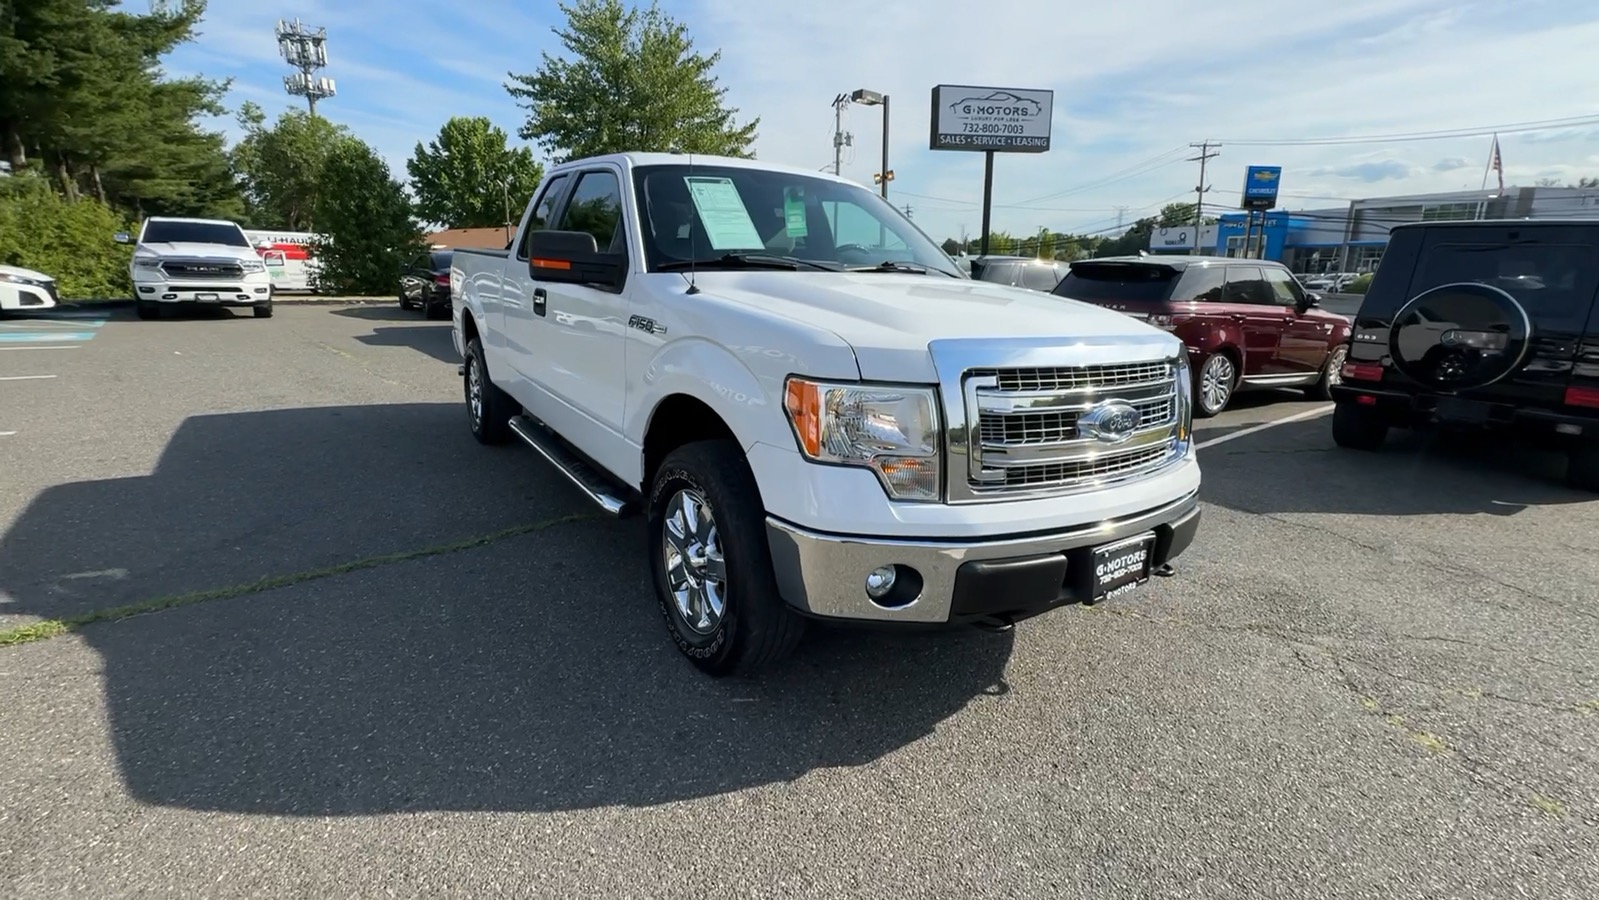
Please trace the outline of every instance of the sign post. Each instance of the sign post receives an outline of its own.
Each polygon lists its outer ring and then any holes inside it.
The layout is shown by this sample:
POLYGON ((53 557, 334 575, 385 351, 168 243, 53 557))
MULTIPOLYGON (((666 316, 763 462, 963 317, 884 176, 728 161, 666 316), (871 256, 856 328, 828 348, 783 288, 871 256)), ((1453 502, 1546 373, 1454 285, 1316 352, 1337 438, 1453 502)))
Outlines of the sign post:
POLYGON ((994 154, 1000 152, 1043 153, 1049 151, 1052 129, 1053 91, 938 84, 931 90, 930 150, 981 151, 985 154, 980 254, 985 257, 989 252, 994 154))

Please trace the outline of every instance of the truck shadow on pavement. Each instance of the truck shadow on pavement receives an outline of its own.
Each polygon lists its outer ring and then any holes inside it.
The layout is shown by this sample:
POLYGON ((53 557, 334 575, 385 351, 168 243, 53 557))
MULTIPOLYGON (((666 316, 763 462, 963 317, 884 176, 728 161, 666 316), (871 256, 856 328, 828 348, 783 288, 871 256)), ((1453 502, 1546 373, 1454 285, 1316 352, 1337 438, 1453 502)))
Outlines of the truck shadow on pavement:
POLYGON ((377 322, 413 321, 420 324, 385 326, 374 326, 370 333, 356 336, 356 340, 366 345, 376 347, 408 347, 445 363, 458 364, 463 361, 453 345, 451 325, 447 320, 424 324, 421 312, 401 310, 396 307, 356 307, 336 310, 334 314, 349 318, 377 322))
MULTIPOLYGON (((482 448, 472 441, 457 403, 284 410, 190 417, 174 434, 151 475, 55 486, 37 495, 0 542, 0 629, 34 616, 63 617, 125 603, 245 584, 265 576, 322 571, 315 579, 83 628, 75 637, 100 654, 110 740, 129 794, 145 803, 192 809, 282 815, 346 815, 421 810, 560 810, 660 804, 792 781, 820 768, 864 765, 934 734, 937 725, 979 698, 1003 693, 1013 637, 968 631, 909 635, 815 629, 794 659, 764 679, 708 680, 672 648, 648 588, 640 523, 590 519, 564 522, 467 549, 429 555, 414 552, 589 510, 577 493, 523 448, 482 448), (390 558, 338 575, 328 570, 387 554, 390 558)), ((0 649, 15 670, 61 646, 47 643, 0 649)))
MULTIPOLYGON (((1529 507, 1599 501, 1599 496, 1568 488, 1562 482, 1565 461, 1561 455, 1527 448, 1507 448, 1475 437, 1444 432, 1392 431, 1382 450, 1375 453, 1341 449, 1332 440, 1330 414, 1265 430, 1198 451, 1205 484, 1203 499, 1252 514, 1317 513, 1390 516, 1452 514, 1514 515, 1529 507)), ((1250 426, 1197 432, 1201 443, 1250 426)))

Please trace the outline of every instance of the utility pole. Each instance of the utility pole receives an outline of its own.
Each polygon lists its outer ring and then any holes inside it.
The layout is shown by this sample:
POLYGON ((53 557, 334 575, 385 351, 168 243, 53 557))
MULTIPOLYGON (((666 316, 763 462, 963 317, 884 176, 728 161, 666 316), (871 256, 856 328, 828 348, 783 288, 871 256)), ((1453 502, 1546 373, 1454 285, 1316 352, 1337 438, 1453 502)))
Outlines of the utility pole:
POLYGON ((1118 214, 1117 219, 1117 228, 1120 232, 1123 228, 1124 217, 1129 208, 1125 206, 1119 206, 1115 208, 1118 214))
POLYGON ((1200 165, 1199 181, 1196 190, 1196 207, 1194 217, 1195 236, 1190 249, 1190 255, 1197 255, 1200 251, 1204 201, 1204 196, 1211 189, 1206 183, 1206 169, 1208 160, 1219 156, 1220 144, 1206 140, 1199 143, 1190 143, 1190 147, 1199 149, 1199 155, 1187 160, 1191 162, 1197 161, 1200 165), (1213 153, 1212 147, 1217 148, 1213 153))
POLYGON ((913 218, 913 209, 910 204, 907 204, 902 208, 908 220, 913 218))
POLYGON ((842 112, 844 108, 850 102, 847 94, 839 93, 832 104, 835 111, 835 131, 833 137, 834 155, 833 174, 838 177, 841 173, 841 167, 842 151, 845 146, 852 146, 852 136, 842 130, 842 112))
POLYGON ((317 70, 327 65, 326 29, 321 26, 312 31, 297 18, 292 22, 278 21, 276 31, 280 52, 289 65, 297 69, 296 73, 283 77, 287 94, 307 97, 311 116, 315 116, 317 100, 336 96, 335 83, 331 78, 314 76, 317 70))

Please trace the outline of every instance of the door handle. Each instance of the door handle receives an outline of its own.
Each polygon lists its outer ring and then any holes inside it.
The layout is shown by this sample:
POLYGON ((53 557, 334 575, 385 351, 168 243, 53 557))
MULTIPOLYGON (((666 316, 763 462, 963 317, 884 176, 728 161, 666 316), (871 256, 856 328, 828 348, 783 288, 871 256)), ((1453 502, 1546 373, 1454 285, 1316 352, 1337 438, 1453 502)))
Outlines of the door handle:
POLYGON ((1244 314, 1233 314, 1229 317, 1233 320, 1232 321, 1241 323, 1246 321, 1248 317, 1244 314))
POLYGON ((541 288, 536 288, 532 294, 532 307, 535 314, 542 317, 546 315, 547 307, 547 293, 545 289, 541 288))

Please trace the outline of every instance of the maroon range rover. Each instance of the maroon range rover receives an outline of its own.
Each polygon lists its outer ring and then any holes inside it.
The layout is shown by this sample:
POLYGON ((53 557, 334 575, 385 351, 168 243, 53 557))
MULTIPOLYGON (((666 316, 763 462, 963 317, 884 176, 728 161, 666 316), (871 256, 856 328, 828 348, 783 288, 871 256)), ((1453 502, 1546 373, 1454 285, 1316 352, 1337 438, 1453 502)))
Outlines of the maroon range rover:
POLYGON ((1120 311, 1175 333, 1187 345, 1195 380, 1195 414, 1204 418, 1221 412, 1238 390, 1300 388, 1316 399, 1331 399, 1330 388, 1339 383, 1351 330, 1349 320, 1318 308, 1319 296, 1305 291, 1287 267, 1273 261, 1201 256, 1099 258, 1074 262, 1052 294, 1120 311))

